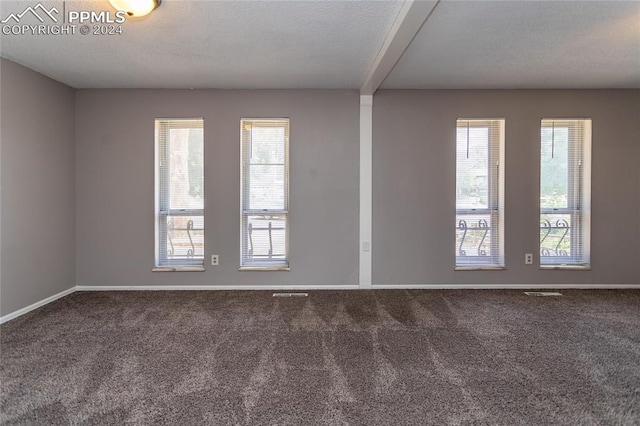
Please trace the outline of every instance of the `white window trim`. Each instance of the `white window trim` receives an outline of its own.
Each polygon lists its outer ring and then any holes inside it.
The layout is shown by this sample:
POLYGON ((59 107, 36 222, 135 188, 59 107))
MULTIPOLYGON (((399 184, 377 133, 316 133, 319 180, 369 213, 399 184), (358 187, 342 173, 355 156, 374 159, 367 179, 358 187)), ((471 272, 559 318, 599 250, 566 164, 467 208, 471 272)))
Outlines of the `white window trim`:
POLYGON ((290 219, 289 207, 290 163, 290 119, 286 117, 278 118, 269 117, 271 118, 242 118, 240 121, 240 154, 241 159, 240 176, 240 262, 239 271, 290 271, 289 259, 290 219), (248 189, 244 187, 245 183, 245 175, 248 171, 246 166, 245 149, 243 135, 245 123, 259 122, 263 123, 271 121, 275 123, 287 121, 287 129, 284 144, 284 198, 284 202, 285 208, 276 210, 256 209, 251 209, 245 208, 248 201, 248 189), (248 247, 248 242, 244 241, 246 234, 245 230, 247 217, 251 215, 263 215, 284 216, 285 220, 285 259, 271 260, 261 260, 246 262, 248 256, 245 252, 248 247))
MULTIPOLYGON (((556 258, 558 263, 541 264, 542 256, 540 255, 540 259, 539 269, 546 270, 582 270, 587 271, 591 270, 591 255, 590 251, 591 243, 591 186, 592 148, 592 120, 588 118, 543 118, 541 121, 541 130, 543 121, 552 121, 560 126, 568 126, 577 121, 584 121, 584 134, 582 140, 582 158, 580 176, 580 205, 575 205, 560 209, 540 208, 539 215, 546 213, 569 214, 573 216, 571 223, 578 222, 581 230, 578 235, 572 234, 571 239, 580 238, 582 239, 581 247, 582 251, 579 257, 586 260, 584 263, 567 263, 566 260, 572 256, 550 256, 550 258, 556 258), (574 218, 579 216, 579 220, 574 222, 574 218)), ((575 159, 569 162, 568 167, 572 167, 576 163, 575 159)), ((541 253, 541 247, 539 246, 538 252, 541 253)), ((570 153, 574 151, 570 147, 570 153)), ((574 197, 568 197, 573 201, 574 197)), ((569 243, 573 246, 574 242, 569 243)))
POLYGON ((181 259, 169 260, 166 255, 167 249, 166 245, 167 241, 160 236, 166 232, 166 218, 173 215, 180 216, 200 216, 204 217, 205 209, 171 209, 167 206, 163 206, 160 194, 162 190, 162 184, 168 184, 169 176, 165 174, 161 161, 169 162, 167 154, 167 145, 161 146, 160 133, 159 129, 163 126, 168 127, 170 122, 190 121, 201 120, 204 132, 204 120, 201 116, 194 118, 159 118, 155 119, 155 135, 154 162, 155 178, 154 182, 155 190, 155 222, 154 237, 155 241, 154 250, 154 266, 151 272, 197 272, 204 271, 204 255, 202 259, 181 259))
MULTIPOLYGON (((456 245, 456 254, 454 270, 459 271, 506 270, 505 256, 504 251, 504 225, 505 215, 504 211, 505 175, 505 118, 458 118, 456 121, 456 131, 460 122, 471 122, 480 127, 488 126, 490 129, 492 121, 500 121, 502 124, 499 128, 498 134, 490 134, 490 138, 498 138, 497 142, 489 140, 489 163, 491 168, 495 167, 497 172, 495 178, 498 178, 497 190, 497 194, 487 194, 490 198, 489 205, 496 208, 478 209, 456 209, 456 221, 459 214, 490 214, 495 225, 491 227, 492 231, 491 236, 492 240, 491 247, 495 248, 498 252, 494 255, 489 256, 489 260, 494 257, 496 257, 501 260, 501 264, 489 263, 484 263, 458 264, 458 248, 456 245)), ((489 185, 490 190, 493 185, 489 185)))
POLYGON ((181 267, 177 266, 175 267, 156 267, 152 268, 152 272, 202 272, 206 270, 204 266, 187 266, 181 267))

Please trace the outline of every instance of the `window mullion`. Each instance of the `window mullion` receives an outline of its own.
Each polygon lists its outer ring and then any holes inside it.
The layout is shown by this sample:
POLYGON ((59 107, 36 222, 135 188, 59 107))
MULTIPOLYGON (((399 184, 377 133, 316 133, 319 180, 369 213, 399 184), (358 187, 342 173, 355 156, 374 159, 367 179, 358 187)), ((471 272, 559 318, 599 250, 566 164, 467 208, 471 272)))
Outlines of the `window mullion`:
POLYGON ((587 119, 543 119, 540 126, 543 130, 552 126, 559 133, 560 141, 566 144, 566 157, 546 158, 545 149, 545 132, 541 130, 541 199, 540 212, 541 218, 540 241, 541 266, 560 267, 588 266, 588 242, 585 238, 589 231, 588 217, 589 200, 584 188, 590 178, 590 164, 585 164, 590 146, 590 136, 591 121, 587 119), (550 188, 562 187, 566 183, 564 197, 566 198, 565 207, 559 208, 542 207, 543 197, 558 203, 557 197, 550 188))
POLYGON ((288 157, 289 119, 241 119, 241 243, 240 264, 241 268, 256 269, 271 269, 273 265, 288 268, 288 237, 289 233, 288 218, 288 187, 289 181, 288 157))
POLYGON ((500 191, 503 186, 503 163, 504 119, 458 119, 457 123, 456 158, 456 268, 470 268, 476 267, 500 268, 504 267, 501 230, 502 230, 502 204, 500 191))
POLYGON ((166 267, 174 268, 200 266, 204 264, 204 119, 156 119, 156 225, 156 266, 162 270, 166 267))

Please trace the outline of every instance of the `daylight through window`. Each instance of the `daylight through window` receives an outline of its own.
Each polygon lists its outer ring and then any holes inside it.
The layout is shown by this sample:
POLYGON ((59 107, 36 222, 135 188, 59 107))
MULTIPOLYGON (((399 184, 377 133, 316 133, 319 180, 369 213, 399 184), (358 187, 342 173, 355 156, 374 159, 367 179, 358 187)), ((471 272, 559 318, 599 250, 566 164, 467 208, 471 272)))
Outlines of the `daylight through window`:
POLYGON ((482 119, 458 119, 457 124, 456 149, 456 230, 455 235, 456 267, 460 269, 469 268, 474 269, 504 267, 503 231, 504 221, 504 120, 482 119))
POLYGON ((540 266, 557 267, 585 267, 589 266, 590 222, 591 120, 545 119, 541 122, 540 204, 540 266))
POLYGON ((155 227, 156 233, 156 267, 177 267, 204 266, 204 164, 203 160, 204 142, 203 133, 204 119, 159 119, 155 121, 156 173, 156 195, 155 199, 156 209, 155 227))
POLYGON ((241 268, 252 269, 287 269, 289 265, 288 255, 289 211, 289 119, 241 119, 242 178, 241 185, 241 268))

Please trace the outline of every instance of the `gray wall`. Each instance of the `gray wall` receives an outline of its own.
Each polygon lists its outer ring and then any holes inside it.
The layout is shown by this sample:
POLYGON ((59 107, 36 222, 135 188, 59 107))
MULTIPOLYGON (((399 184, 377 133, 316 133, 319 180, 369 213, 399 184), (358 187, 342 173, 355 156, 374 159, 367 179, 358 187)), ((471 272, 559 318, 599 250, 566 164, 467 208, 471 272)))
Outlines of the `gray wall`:
POLYGON ((1 172, 2 195, 0 208, 2 212, 0 315, 7 314, 75 286, 75 146, 74 142, 75 120, 75 90, 7 60, 1 59, 0 87, 2 100, 1 121, 1 137, 2 141, 1 172))
MULTIPOLYGON (((0 91, 2 96, 1 217, 0 314, 4 315, 76 285, 341 285, 358 283, 358 93, 354 91, 74 90, 2 58, 0 91), (153 211, 153 124, 155 117, 200 117, 205 117, 206 255, 220 254, 221 266, 206 266, 206 272, 153 273, 153 211), (291 272, 239 272, 239 121, 241 117, 291 117, 291 272)), ((640 102, 640 91, 379 91, 374 98, 373 183, 373 284, 539 284, 637 284, 640 280, 640 102), (541 117, 588 117, 593 118, 592 271, 543 271, 523 263, 524 252, 538 252, 539 121, 541 117), (454 256, 455 120, 459 117, 505 117, 506 127, 506 271, 453 271, 454 256)))
POLYGON ((548 91, 462 91, 414 90, 410 91, 379 91, 374 98, 373 133, 373 284, 539 283, 586 284, 640 284, 640 128, 640 90, 548 91), (544 117, 587 117, 593 119, 592 174, 592 271, 572 271, 540 270, 534 265, 524 265, 524 253, 534 253, 534 263, 538 264, 539 133, 540 121, 544 117), (455 122, 459 118, 506 118, 506 154, 505 223, 506 271, 454 271, 455 153, 455 122))
POLYGON ((77 99, 77 285, 343 285, 358 283, 358 229, 359 99, 357 91, 293 91, 153 90, 78 90, 77 99), (154 121, 155 117, 205 117, 205 257, 220 254, 220 266, 212 267, 205 262, 206 272, 152 272, 154 253, 154 121), (290 258, 291 272, 239 272, 240 190, 240 117, 291 117, 290 172, 290 258))

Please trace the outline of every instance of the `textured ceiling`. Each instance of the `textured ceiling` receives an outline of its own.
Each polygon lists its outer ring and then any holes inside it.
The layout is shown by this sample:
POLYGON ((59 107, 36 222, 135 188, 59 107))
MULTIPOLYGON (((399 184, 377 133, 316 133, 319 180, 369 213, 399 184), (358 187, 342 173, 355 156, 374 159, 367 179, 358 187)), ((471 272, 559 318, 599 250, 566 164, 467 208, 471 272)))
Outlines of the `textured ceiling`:
MULTIPOLYGON (((122 35, 85 35, 59 36, 1 35, 0 55, 72 86, 81 88, 360 88, 402 6, 402 1, 215 1, 163 0, 161 7, 143 20, 124 22, 122 35)), ((640 2, 598 1, 441 1, 383 84, 382 88, 614 88, 640 87, 640 2)), ((63 3, 66 10, 113 11, 107 0, 84 1, 70 0, 63 3)), ((37 4, 38 0, 14 1, 0 0, 0 19, 37 4)), ((63 2, 43 0, 45 6, 62 8, 63 2)))
MULTIPOLYGON (((123 35, 23 36, 2 36, 1 55, 76 88, 131 88, 359 88, 385 39, 402 4, 397 1, 226 1, 222 2, 163 0, 161 7, 142 20, 123 23, 123 35)), ((66 10, 112 10, 107 0, 84 1, 66 1, 66 10)), ((3 19, 12 11, 19 11, 38 1, 16 2, 2 0, 0 14, 3 19)), ((43 1, 45 6, 62 5, 61 1, 43 1)))
POLYGON ((622 88, 640 87, 640 2, 599 1, 447 1, 439 4, 381 87, 386 88, 622 88))

